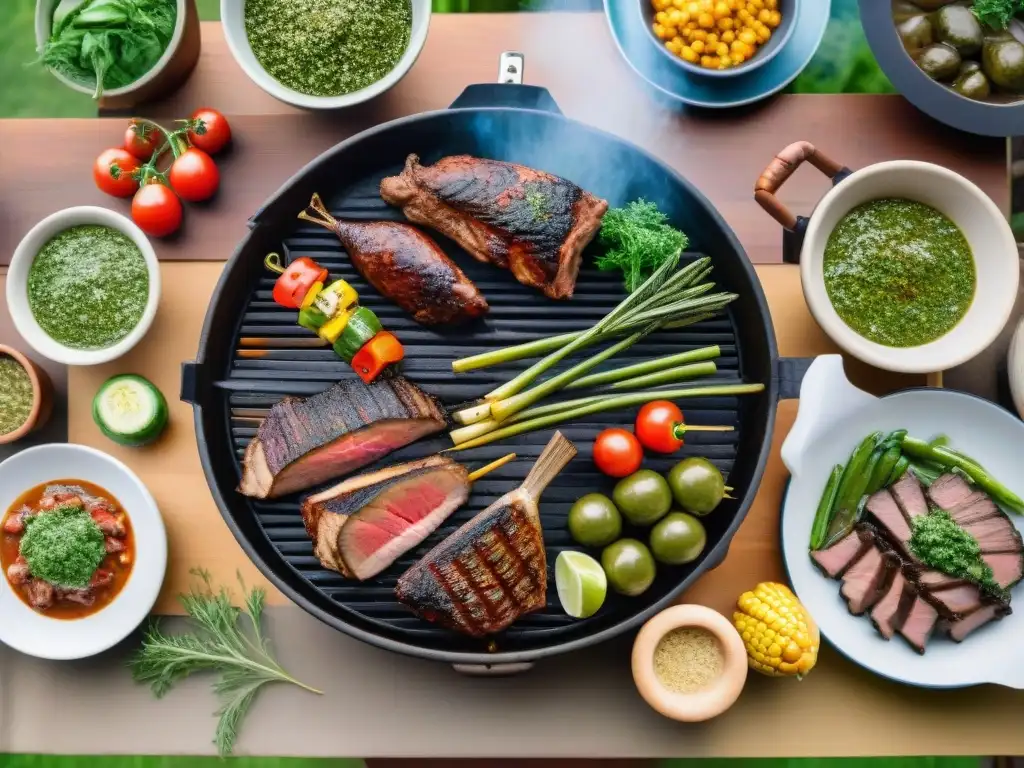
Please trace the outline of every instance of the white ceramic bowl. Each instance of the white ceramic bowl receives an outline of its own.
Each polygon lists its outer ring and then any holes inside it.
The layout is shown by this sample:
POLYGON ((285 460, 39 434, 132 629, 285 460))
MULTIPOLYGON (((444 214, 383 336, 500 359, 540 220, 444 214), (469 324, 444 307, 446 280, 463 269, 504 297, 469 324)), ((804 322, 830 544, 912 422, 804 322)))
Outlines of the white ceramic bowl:
POLYGON ((977 186, 955 172, 936 165, 914 161, 890 161, 859 169, 828 192, 812 213, 800 255, 803 291, 811 312, 828 335, 847 352, 876 367, 892 371, 923 373, 947 370, 971 359, 993 343, 1008 321, 1016 299, 1019 279, 1018 250, 1006 216, 977 186), (840 220, 854 207, 879 198, 908 198, 934 207, 958 225, 971 248, 976 266, 977 282, 974 300, 961 322, 947 334, 931 343, 909 348, 892 348, 869 341, 847 326, 834 309, 825 290, 823 270, 824 251, 827 240, 840 220))
POLYGON ((224 35, 229 48, 236 61, 249 78, 265 91, 279 100, 301 108, 323 110, 344 108, 365 102, 387 91, 406 75, 417 59, 425 43, 432 12, 432 0, 410 0, 412 12, 412 28, 408 47, 392 71, 382 79, 360 90, 338 96, 324 97, 305 94, 287 87, 266 72, 253 53, 246 34, 244 19, 245 0, 221 0, 220 12, 224 35))
MULTIPOLYGON (((183 38, 187 16, 187 0, 177 0, 177 10, 175 27, 167 48, 151 69, 139 79, 120 88, 103 90, 104 99, 114 99, 142 89, 163 72, 168 63, 174 58, 183 38)), ((60 0, 37 0, 34 24, 37 47, 40 52, 51 35, 53 13, 60 0)), ((51 74, 68 87, 91 96, 95 90, 95 84, 81 82, 70 78, 58 71, 51 69, 51 74)))
POLYGON ((64 660, 89 657, 110 648, 125 638, 145 620, 154 605, 162 585, 167 566, 167 538, 163 521, 154 499, 139 478, 123 463, 93 448, 72 444, 46 444, 21 451, 0 464, 0 514, 5 513, 21 493, 37 485, 52 481, 79 479, 99 485, 113 495, 128 514, 135 535, 136 559, 127 582, 110 604, 92 615, 76 620, 53 619, 31 609, 14 592, 5 575, 0 577, 0 641, 20 652, 45 659, 64 660))
POLYGON ((61 210, 47 217, 34 226, 19 243, 10 262, 6 283, 6 296, 8 307, 17 330, 40 355, 62 364, 82 366, 101 364, 119 358, 133 348, 149 329, 156 314, 161 289, 160 270, 154 249, 143 232, 125 216, 104 208, 89 206, 83 206, 61 210), (93 350, 74 349, 61 344, 50 337, 37 322, 29 306, 27 284, 30 267, 39 250, 52 238, 66 229, 80 225, 104 225, 120 231, 136 244, 147 264, 149 279, 149 293, 147 303, 139 323, 124 339, 109 347, 93 350))

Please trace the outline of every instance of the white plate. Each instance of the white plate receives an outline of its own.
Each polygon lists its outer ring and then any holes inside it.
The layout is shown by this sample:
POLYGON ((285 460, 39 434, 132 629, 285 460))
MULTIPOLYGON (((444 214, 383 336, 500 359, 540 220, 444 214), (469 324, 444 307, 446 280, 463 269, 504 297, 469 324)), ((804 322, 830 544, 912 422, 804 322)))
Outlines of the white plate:
MULTIPOLYGON (((981 628, 959 645, 945 638, 933 635, 924 655, 918 655, 900 636, 884 641, 867 618, 850 615, 839 593, 839 582, 824 578, 813 566, 807 552, 812 520, 832 466, 845 462, 858 443, 871 432, 906 428, 914 437, 929 438, 941 433, 949 436, 952 445, 975 458, 1013 491, 1024 496, 1024 477, 1019 468, 1024 449, 1024 424, 1003 408, 971 395, 940 389, 912 389, 878 399, 852 386, 845 376, 840 355, 818 357, 803 380, 797 421, 782 447, 782 459, 793 476, 782 509, 782 543, 784 559, 794 591, 816 621, 823 636, 840 652, 868 670, 897 681, 921 687, 950 688, 989 683, 1024 689, 1024 589, 1015 589, 1016 610, 1004 619, 981 628)), ((1024 518, 1013 516, 1013 523, 1021 530, 1024 518)))
POLYGON ((109 491, 128 514, 135 534, 136 559, 127 583, 108 606, 85 618, 74 620, 53 619, 31 609, 14 592, 5 575, 0 577, 0 641, 23 653, 41 658, 61 660, 83 658, 102 652, 124 639, 145 620, 154 605, 164 579, 167 560, 167 540, 164 524, 154 499, 138 477, 123 463, 95 449, 73 444, 47 444, 24 450, 0 464, 0 515, 4 514, 21 494, 38 484, 60 480, 77 479, 96 484, 109 491))

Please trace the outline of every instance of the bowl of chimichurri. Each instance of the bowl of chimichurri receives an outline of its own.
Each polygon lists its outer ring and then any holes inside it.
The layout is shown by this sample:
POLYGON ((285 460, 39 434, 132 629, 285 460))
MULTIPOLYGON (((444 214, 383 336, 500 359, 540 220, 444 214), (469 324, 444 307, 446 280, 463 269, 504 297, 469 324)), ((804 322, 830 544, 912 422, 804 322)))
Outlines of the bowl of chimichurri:
POLYGON ((52 412, 52 385, 45 371, 19 351, 6 345, 0 344, 0 445, 11 443, 44 426, 52 412))
POLYGON ((40 221, 22 240, 11 259, 6 284, 7 302, 17 330, 37 352, 47 358, 68 365, 96 365, 116 359, 132 349, 147 332, 155 316, 160 294, 160 271, 153 248, 140 228, 122 215, 103 208, 85 206, 62 210, 40 221))
POLYGON ((307 109, 338 109, 361 103, 382 94, 402 79, 415 63, 425 43, 431 15, 431 0, 234 0, 221 0, 221 18, 227 44, 239 66, 260 88, 281 101, 307 109))
POLYGON ((854 356, 881 369, 912 373, 943 371, 970 360, 992 343, 1008 322, 1017 296, 1019 273, 1017 246, 1005 214, 973 182, 943 167, 916 161, 890 161, 852 171, 826 157, 806 141, 785 149, 758 182, 757 200, 789 231, 785 239, 790 259, 799 259, 804 296, 814 317, 835 343, 854 356), (807 160, 833 179, 834 185, 808 218, 793 216, 774 195, 796 166, 807 160))

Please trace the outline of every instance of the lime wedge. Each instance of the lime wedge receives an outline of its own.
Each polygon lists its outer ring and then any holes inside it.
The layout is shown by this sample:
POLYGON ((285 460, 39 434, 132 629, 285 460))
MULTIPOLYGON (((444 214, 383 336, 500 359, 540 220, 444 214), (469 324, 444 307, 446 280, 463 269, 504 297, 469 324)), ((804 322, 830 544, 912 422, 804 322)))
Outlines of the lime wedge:
POLYGON ((595 614, 603 604, 607 591, 607 577, 601 565, 593 558, 583 553, 572 551, 563 551, 558 555, 555 565, 556 586, 560 602, 566 613, 574 618, 586 618, 595 614))

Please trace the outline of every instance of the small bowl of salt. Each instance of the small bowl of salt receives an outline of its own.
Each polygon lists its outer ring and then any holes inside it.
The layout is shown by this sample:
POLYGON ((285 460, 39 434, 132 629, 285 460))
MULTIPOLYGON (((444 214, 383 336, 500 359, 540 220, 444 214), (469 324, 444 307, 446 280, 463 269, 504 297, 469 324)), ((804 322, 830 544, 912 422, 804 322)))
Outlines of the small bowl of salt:
POLYGON ((651 707, 666 717, 683 722, 702 722, 723 713, 736 701, 745 684, 748 668, 745 648, 737 631, 723 615, 709 608, 698 605, 678 605, 660 612, 645 624, 635 640, 632 653, 632 667, 634 679, 640 694, 651 707))

